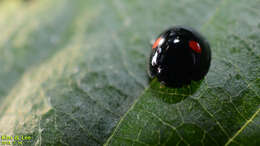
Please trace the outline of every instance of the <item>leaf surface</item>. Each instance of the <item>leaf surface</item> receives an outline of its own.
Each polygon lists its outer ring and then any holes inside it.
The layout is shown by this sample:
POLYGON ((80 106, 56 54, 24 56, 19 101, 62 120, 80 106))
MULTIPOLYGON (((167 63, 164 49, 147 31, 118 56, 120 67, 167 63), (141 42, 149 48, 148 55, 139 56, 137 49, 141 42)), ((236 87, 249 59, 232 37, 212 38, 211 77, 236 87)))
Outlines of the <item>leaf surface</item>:
POLYGON ((64 0, 30 1, 26 3, 18 1, 2 1, 0 7, 0 27, 2 36, 0 40, 0 135, 30 135, 33 139, 24 143, 30 145, 170 145, 178 144, 183 145, 221 145, 228 144, 255 145, 259 144, 260 129, 259 125, 260 119, 259 113, 260 97, 260 26, 259 1, 234 0, 210 1, 205 0, 143 1, 133 0, 129 1, 111 0, 106 1, 64 0), (150 41, 165 29, 174 25, 187 25, 199 30, 210 40, 213 56, 210 70, 204 81, 179 89, 161 88, 157 80, 149 81, 146 72, 147 59, 151 48, 150 41))

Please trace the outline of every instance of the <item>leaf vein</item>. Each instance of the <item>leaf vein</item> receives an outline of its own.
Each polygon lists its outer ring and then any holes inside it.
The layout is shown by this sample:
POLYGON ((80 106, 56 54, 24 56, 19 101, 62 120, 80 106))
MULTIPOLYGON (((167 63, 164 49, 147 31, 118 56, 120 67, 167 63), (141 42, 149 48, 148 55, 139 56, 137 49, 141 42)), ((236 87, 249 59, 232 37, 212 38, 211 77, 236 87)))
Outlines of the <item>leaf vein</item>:
POLYGON ((232 141, 234 141, 235 138, 246 128, 248 124, 252 122, 253 120, 257 115, 260 111, 260 108, 258 108, 258 110, 252 115, 250 119, 248 119, 242 127, 229 139, 225 145, 225 146, 229 145, 232 141))
POLYGON ((170 128, 174 131, 176 131, 177 134, 182 141, 188 145, 190 145, 182 136, 178 131, 177 128, 165 121, 155 114, 149 111, 145 110, 142 110, 147 113, 148 113, 157 119, 164 125, 170 128))

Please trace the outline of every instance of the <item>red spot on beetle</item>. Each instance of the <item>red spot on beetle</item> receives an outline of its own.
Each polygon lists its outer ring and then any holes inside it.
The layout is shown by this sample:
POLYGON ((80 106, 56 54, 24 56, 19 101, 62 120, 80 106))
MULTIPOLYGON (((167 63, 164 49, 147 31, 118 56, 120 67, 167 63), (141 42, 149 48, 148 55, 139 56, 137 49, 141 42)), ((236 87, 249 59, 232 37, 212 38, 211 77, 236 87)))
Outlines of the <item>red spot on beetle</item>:
POLYGON ((162 38, 160 36, 155 42, 152 47, 152 49, 155 49, 158 45, 160 41, 162 38))
POLYGON ((201 53, 201 48, 198 42, 194 41, 189 41, 189 47, 193 50, 198 53, 201 53))

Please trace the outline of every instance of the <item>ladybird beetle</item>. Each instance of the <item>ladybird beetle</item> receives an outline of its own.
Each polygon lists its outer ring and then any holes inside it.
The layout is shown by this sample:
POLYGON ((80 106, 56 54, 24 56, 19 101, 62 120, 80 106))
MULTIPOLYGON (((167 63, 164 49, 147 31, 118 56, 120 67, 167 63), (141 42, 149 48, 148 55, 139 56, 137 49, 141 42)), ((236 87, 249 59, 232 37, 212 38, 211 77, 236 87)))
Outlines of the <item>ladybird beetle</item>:
POLYGON ((154 43, 152 47, 151 56, 150 54, 149 62, 148 73, 151 78, 157 77, 158 81, 167 86, 174 87, 179 87, 190 84, 192 80, 194 81, 198 81, 204 78, 208 71, 210 66, 211 58, 211 51, 210 46, 206 39, 200 34, 198 32, 191 28, 179 26, 177 27, 173 27, 161 33, 154 43))

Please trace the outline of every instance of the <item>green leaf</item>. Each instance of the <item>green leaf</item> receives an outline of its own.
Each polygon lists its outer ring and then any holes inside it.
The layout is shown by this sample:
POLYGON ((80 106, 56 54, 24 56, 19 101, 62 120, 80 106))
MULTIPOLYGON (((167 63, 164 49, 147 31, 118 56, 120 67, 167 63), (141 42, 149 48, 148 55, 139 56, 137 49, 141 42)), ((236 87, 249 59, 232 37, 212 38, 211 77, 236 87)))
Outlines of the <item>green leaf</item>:
POLYGON ((33 138, 29 141, 23 141, 24 145, 170 145, 259 145, 260 124, 260 27, 259 0, 224 0, 220 1, 196 0, 177 0, 173 1, 141 0, 122 1, 118 0, 95 1, 77 0, 40 0, 27 2, 17 1, 0 1, 0 26, 1 30, 0 49, 0 135, 27 135, 33 138), (165 29, 171 26, 180 24, 196 28, 207 38, 211 44, 213 56, 210 70, 204 81, 178 89, 172 89, 165 87, 161 87, 157 80, 149 81, 146 71, 147 60, 151 47, 149 42, 165 29))

